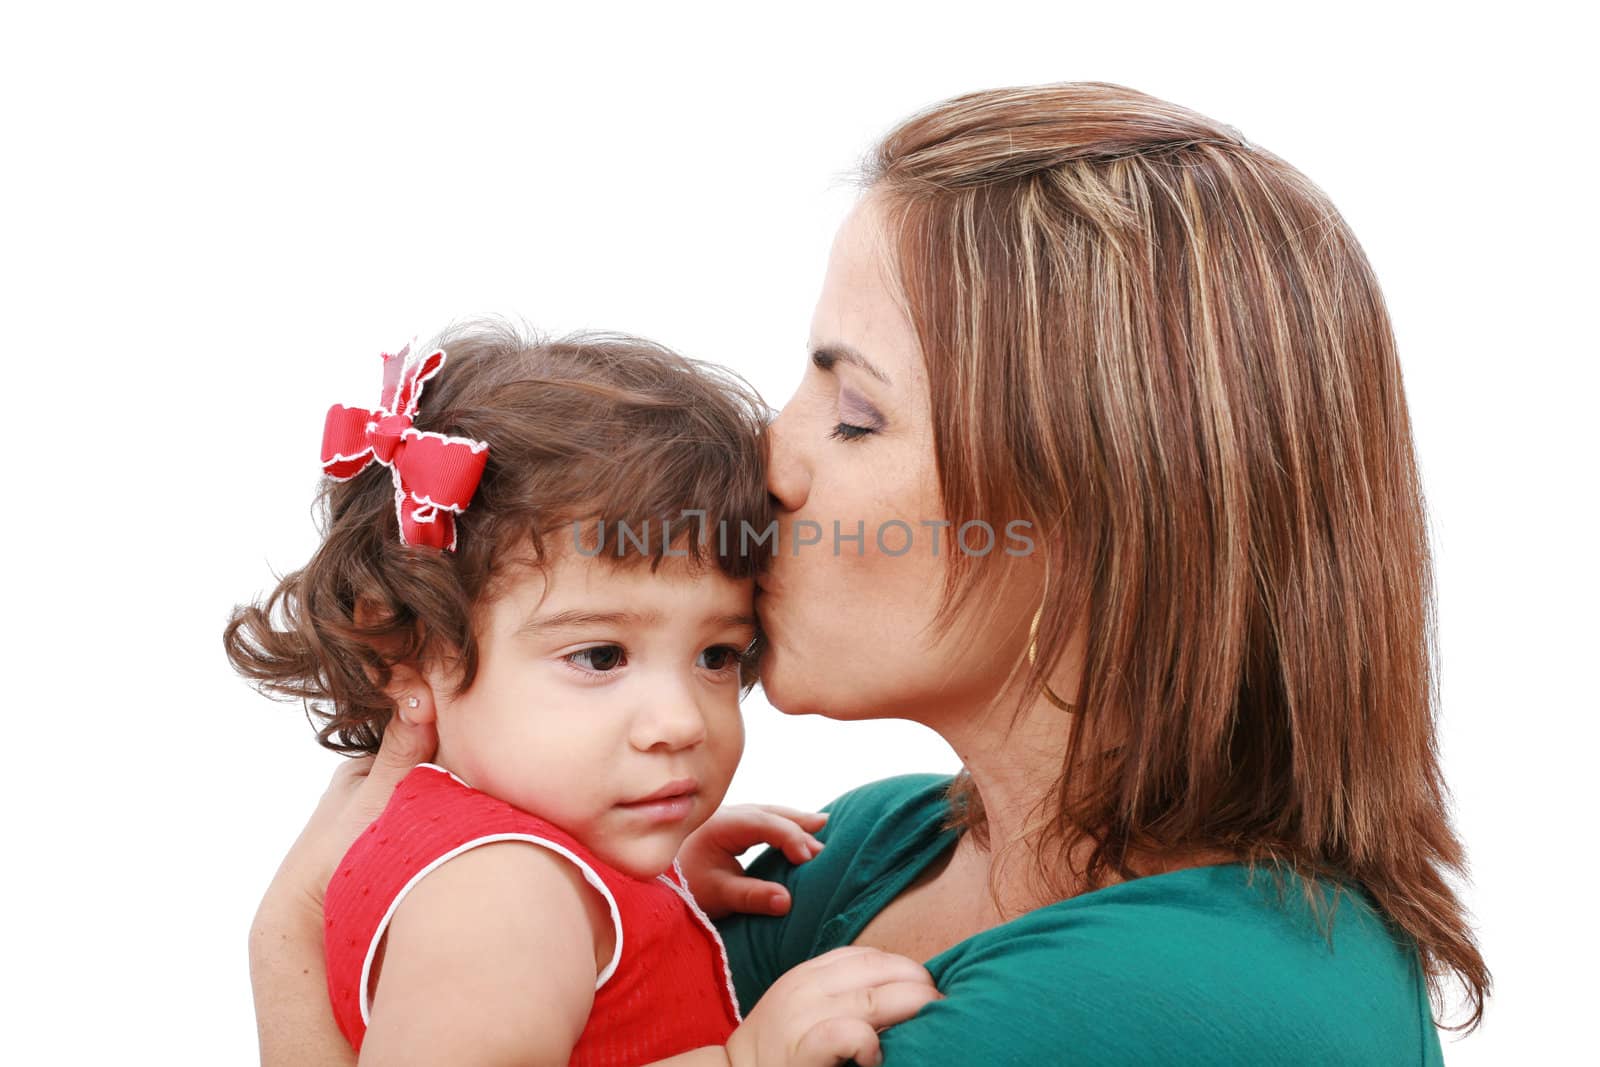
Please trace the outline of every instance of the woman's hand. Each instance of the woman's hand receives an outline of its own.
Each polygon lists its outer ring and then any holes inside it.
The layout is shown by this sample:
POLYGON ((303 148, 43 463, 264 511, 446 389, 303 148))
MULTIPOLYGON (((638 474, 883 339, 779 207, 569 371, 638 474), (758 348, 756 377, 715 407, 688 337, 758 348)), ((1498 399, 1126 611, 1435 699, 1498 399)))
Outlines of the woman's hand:
POLYGON ((737 912, 772 915, 786 914, 790 902, 787 890, 780 885, 746 876, 737 856, 755 845, 765 844, 779 849, 794 864, 804 863, 820 852, 824 845, 808 831, 820 830, 829 816, 825 813, 809 813, 774 805, 733 805, 720 808, 685 839, 677 858, 696 904, 713 920, 737 912))
POLYGON ((408 724, 396 714, 387 725, 377 755, 347 760, 335 771, 319 803, 275 875, 266 896, 315 910, 320 922, 324 892, 342 858, 359 834, 382 813, 396 785, 417 765, 432 758, 438 743, 433 724, 408 724))
POLYGON ((359 833, 381 813, 396 784, 418 764, 432 757, 437 744, 433 726, 404 723, 397 716, 388 724, 377 756, 350 760, 339 767, 308 823, 281 864, 258 909, 250 934, 250 968, 263 1067, 353 1064, 356 1057, 334 1022, 328 999, 323 951, 323 897, 334 870, 359 833))
POLYGON ((863 1067, 877 1067, 883 1061, 877 1031, 914 1016, 928 1002, 942 998, 925 967, 908 958, 864 946, 844 946, 797 965, 773 983, 726 1043, 725 1048, 731 1067, 835 1067, 841 1061, 852 1058, 863 1067))

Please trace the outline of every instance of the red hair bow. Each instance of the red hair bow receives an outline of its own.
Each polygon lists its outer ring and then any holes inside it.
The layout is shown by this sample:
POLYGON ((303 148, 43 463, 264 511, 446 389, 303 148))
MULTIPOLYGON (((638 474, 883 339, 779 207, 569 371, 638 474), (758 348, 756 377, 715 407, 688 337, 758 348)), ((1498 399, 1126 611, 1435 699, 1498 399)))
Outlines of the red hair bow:
POLYGON ((447 356, 441 349, 408 366, 409 344, 394 355, 384 354, 383 389, 377 411, 335 404, 327 413, 321 454, 323 471, 336 480, 349 480, 375 461, 392 469, 396 509, 402 543, 454 550, 456 546, 455 515, 466 509, 475 491, 488 457, 487 443, 416 430, 412 426, 423 384, 439 372, 447 356))

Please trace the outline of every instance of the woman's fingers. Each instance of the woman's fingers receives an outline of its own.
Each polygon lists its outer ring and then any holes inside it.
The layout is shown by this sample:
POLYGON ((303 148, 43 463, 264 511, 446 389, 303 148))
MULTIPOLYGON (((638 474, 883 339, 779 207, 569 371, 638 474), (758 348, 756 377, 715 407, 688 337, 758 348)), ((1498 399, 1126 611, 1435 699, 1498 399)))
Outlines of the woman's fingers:
POLYGON ((436 734, 432 724, 409 724, 395 716, 387 726, 376 755, 346 760, 335 770, 323 799, 307 828, 306 834, 322 842, 324 852, 336 850, 326 874, 331 875, 338 858, 360 832, 383 812, 397 784, 418 764, 432 757, 436 748, 436 734), (323 823, 324 811, 332 828, 326 835, 316 828, 323 823))
POLYGON ((366 776, 368 788, 380 789, 385 799, 397 783, 420 763, 430 760, 434 756, 437 746, 437 736, 433 723, 409 723, 396 713, 385 727, 379 749, 366 776))

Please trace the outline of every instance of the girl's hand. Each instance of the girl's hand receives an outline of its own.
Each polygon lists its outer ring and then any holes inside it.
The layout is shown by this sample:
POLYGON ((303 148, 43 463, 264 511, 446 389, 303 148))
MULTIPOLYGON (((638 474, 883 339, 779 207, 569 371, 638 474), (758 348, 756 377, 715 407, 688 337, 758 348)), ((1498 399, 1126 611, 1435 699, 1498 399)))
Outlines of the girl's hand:
POLYGON ((825 813, 808 813, 774 805, 733 805, 720 808, 685 839, 677 857, 696 904, 714 920, 735 912, 771 915, 785 915, 790 904, 788 891, 780 885, 746 876, 737 856, 755 845, 766 844, 779 849, 794 864, 804 863, 820 852, 824 845, 808 831, 820 830, 829 816, 825 813))
POLYGON ((725 1048, 731 1067, 835 1067, 842 1060, 853 1059, 863 1067, 878 1067, 883 1060, 877 1031, 914 1016, 926 1003, 942 998, 925 968, 911 959, 864 946, 844 946, 798 965, 777 979, 726 1042, 725 1048))

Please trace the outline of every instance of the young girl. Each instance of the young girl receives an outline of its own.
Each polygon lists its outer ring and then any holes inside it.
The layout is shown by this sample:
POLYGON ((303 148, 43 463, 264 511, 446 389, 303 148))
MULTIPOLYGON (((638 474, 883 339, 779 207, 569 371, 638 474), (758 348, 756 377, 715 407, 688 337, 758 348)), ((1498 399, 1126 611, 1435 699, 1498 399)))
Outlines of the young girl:
MULTIPOLYGON (((753 683, 753 578, 771 514, 764 478, 764 405, 734 377, 640 340, 603 335, 532 344, 503 327, 474 327, 446 337, 418 360, 385 355, 383 392, 375 409, 334 406, 324 432, 324 540, 307 566, 285 578, 264 604, 237 608, 224 636, 233 665, 268 691, 306 701, 324 745, 346 753, 374 752, 391 714, 437 726, 437 762, 416 768, 346 855, 325 893, 326 963, 333 1014, 363 1063, 736 1064, 780 1062, 832 1063, 859 1050, 797 1031, 818 1021, 798 1009, 758 1011, 742 1022, 722 946, 675 859, 685 838, 718 809, 743 749, 739 699, 753 683)), ((812 837, 798 859, 822 847, 812 837)))

